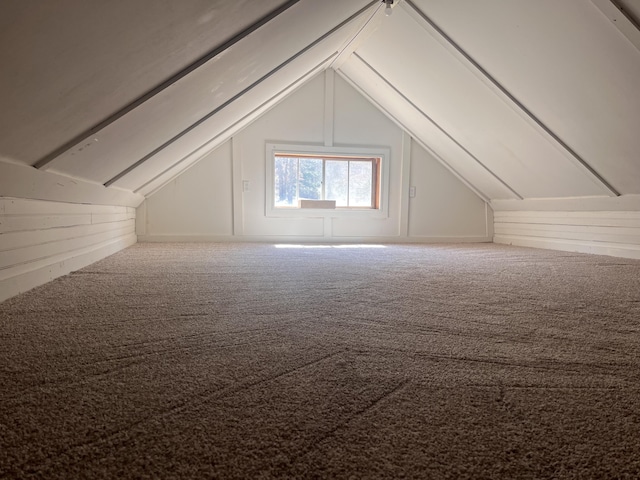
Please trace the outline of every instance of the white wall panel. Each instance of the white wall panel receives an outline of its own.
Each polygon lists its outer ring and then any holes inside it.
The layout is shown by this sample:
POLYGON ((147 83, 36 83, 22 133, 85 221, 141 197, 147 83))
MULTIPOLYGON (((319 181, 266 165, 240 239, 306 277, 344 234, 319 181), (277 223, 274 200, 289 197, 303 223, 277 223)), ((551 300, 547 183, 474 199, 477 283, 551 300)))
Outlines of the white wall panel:
POLYGON ((337 75, 331 83, 321 73, 233 137, 232 141, 223 145, 149 197, 140 209, 138 229, 141 241, 271 240, 278 241, 485 241, 491 239, 487 226, 487 215, 490 211, 484 202, 421 148, 413 146, 403 164, 403 133, 399 127, 337 75), (310 211, 303 216, 279 217, 266 213, 266 161, 265 148, 267 143, 322 145, 328 142, 336 146, 386 147, 390 149, 390 183, 388 216, 382 217, 340 217, 331 213, 310 211), (402 201, 410 182, 417 185, 419 194, 410 201, 402 201), (409 218, 409 237, 401 224, 409 218), (410 206, 410 215, 403 216, 402 205, 410 206), (248 182, 248 189, 243 191, 243 181, 248 182))
POLYGON ((485 202, 472 192, 450 173, 427 152, 413 141, 411 147, 411 186, 415 188, 415 197, 410 198, 409 213, 409 232, 411 236, 424 237, 483 237, 490 236, 488 213, 485 202))
POLYGON ((135 209, 131 207, 65 203, 0 197, 0 301, 92 263, 136 242, 135 225, 135 209))
POLYGON ((243 193, 243 231, 246 236, 271 236, 282 235, 323 237, 323 218, 278 218, 266 217, 265 199, 266 167, 265 147, 267 142, 282 143, 301 143, 324 145, 324 74, 320 74, 291 95, 285 100, 243 130, 234 140, 240 147, 238 160, 241 164, 242 180, 249 181, 250 189, 243 193))
POLYGON ((177 235, 181 234, 227 236, 232 234, 232 163, 230 142, 226 142, 199 162, 169 183, 145 201, 145 232, 157 235, 177 235))

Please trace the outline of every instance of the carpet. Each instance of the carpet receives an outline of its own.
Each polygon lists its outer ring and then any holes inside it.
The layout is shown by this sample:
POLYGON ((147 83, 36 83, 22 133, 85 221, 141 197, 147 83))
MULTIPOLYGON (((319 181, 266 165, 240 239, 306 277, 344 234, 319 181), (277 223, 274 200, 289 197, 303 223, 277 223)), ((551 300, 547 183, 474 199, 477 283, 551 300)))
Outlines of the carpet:
POLYGON ((640 261, 494 245, 400 245, 358 246, 238 244, 138 244, 101 261, 0 304, 0 478, 434 478, 640 478, 640 261))

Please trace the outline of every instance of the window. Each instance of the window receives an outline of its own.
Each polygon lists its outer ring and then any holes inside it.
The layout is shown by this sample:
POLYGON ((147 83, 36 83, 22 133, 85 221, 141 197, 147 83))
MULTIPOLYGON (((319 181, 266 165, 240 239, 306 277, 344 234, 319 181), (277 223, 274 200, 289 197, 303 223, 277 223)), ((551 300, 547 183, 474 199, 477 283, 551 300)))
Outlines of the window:
POLYGON ((329 147, 303 145, 302 146, 267 144, 267 216, 311 215, 315 216, 386 215, 386 201, 388 186, 388 166, 389 150, 382 148, 329 147))
POLYGON ((334 200, 336 208, 364 208, 375 209, 379 208, 379 196, 380 158, 333 156, 297 155, 286 153, 276 153, 274 157, 274 178, 275 208, 297 208, 302 205, 300 200, 334 200))

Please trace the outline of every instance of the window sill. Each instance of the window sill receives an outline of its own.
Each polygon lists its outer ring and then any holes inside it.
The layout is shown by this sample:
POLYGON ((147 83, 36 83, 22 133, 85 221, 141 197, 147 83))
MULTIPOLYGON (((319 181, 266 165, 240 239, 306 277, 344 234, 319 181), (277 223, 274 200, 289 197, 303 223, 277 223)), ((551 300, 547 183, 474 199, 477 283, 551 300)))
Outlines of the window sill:
POLYGON ((266 216, 276 218, 355 218, 386 218, 386 213, 379 209, 338 208, 332 209, 310 208, 275 208, 275 207, 266 211, 266 216))

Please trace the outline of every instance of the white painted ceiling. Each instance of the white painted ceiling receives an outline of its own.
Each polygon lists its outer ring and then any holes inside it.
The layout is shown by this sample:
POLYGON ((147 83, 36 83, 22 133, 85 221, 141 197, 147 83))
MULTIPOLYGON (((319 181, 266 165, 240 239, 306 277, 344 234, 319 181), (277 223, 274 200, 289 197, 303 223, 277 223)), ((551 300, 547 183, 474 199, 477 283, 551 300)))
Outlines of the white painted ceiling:
POLYGON ((272 107, 292 91, 324 69, 334 69, 486 200, 640 194, 640 34, 637 23, 640 0, 396 0, 392 16, 385 17, 383 3, 370 0, 233 0, 139 0, 118 3, 95 0, 10 0, 0 3, 0 164, 11 163, 148 195, 272 107))

